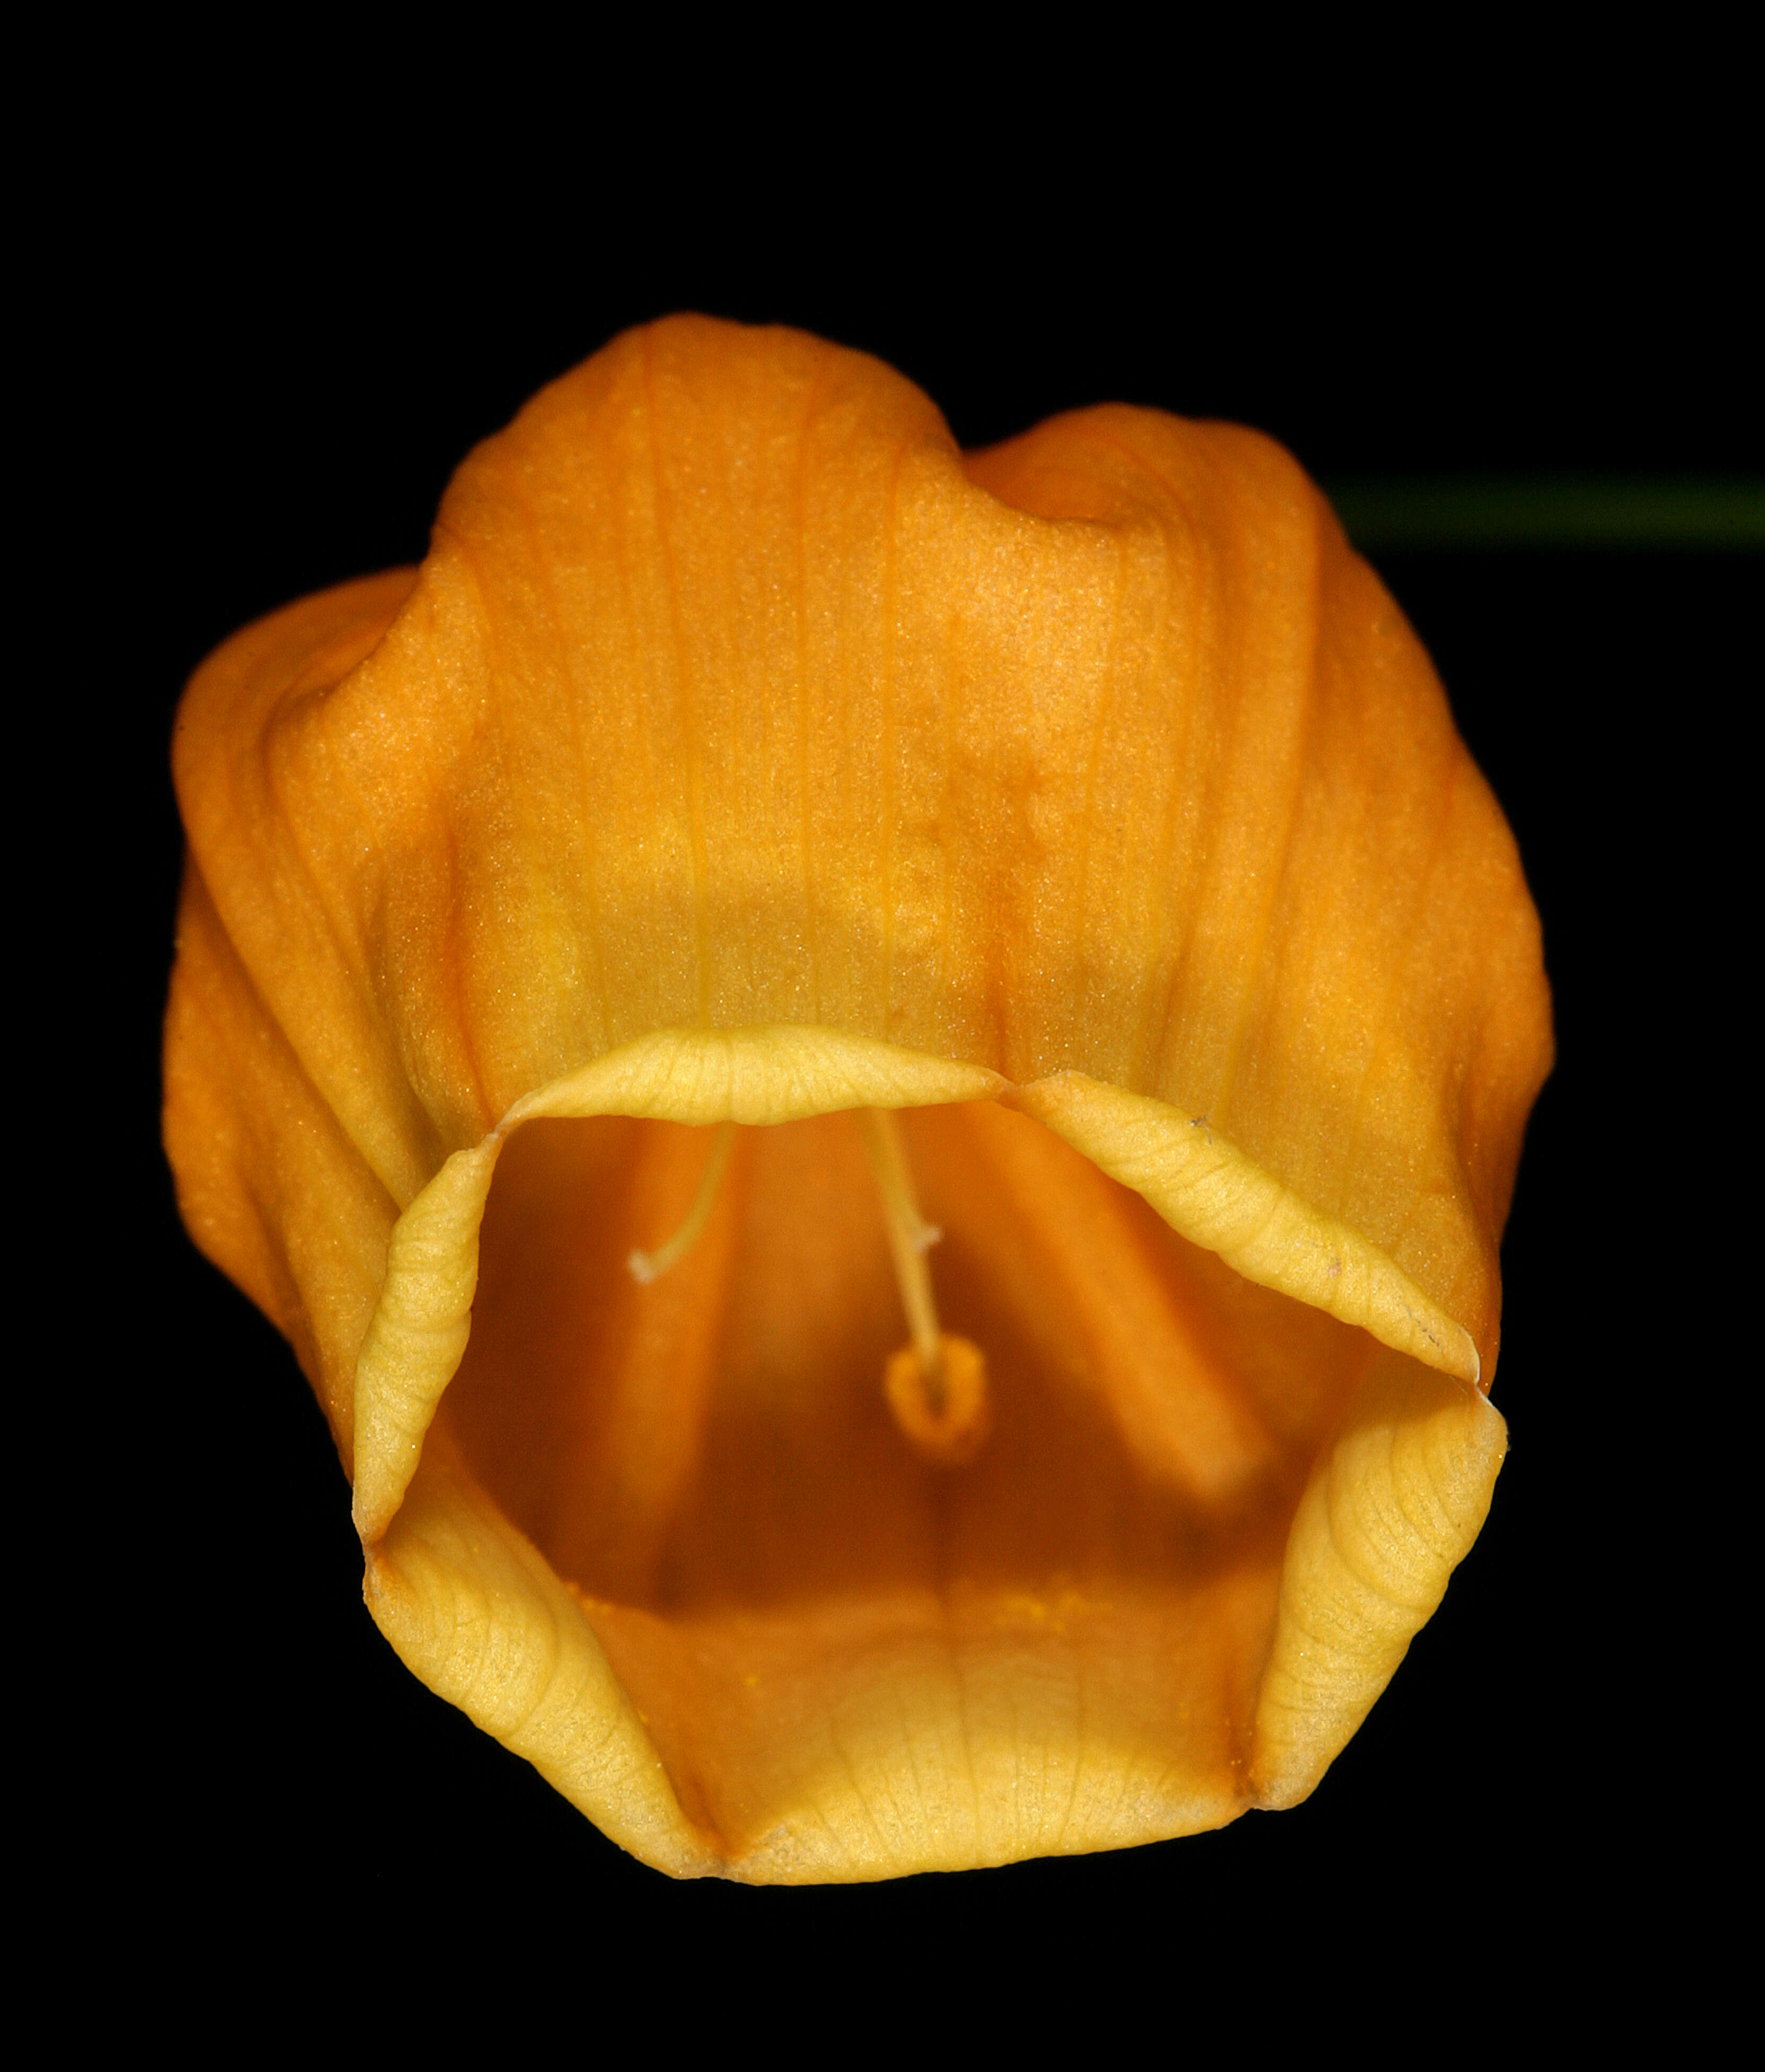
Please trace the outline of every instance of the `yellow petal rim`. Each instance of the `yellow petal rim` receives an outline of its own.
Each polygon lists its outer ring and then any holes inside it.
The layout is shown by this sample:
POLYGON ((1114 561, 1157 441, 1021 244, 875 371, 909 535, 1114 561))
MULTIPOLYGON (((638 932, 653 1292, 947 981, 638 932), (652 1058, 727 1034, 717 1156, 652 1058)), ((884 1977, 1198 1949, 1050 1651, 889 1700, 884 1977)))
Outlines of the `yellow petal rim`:
POLYGON ((1307 1794, 1367 1714, 1482 1527, 1505 1449, 1505 1424, 1477 1390, 1478 1357, 1468 1335, 1377 1246, 1287 1188, 1194 1116, 1071 1072, 1016 1087, 993 1071, 820 1028, 790 1026, 733 1031, 669 1030, 642 1038, 522 1099, 483 1142, 454 1155, 399 1218, 355 1379, 355 1519, 368 1552, 365 1596, 377 1624, 413 1672, 537 1769, 605 1832, 658 1868, 783 1882, 863 1877, 1127 1844, 1218 1825, 1250 1804, 1288 1806, 1307 1794), (577 1597, 485 1495, 449 1443, 425 1441, 470 1336, 480 1226, 499 1152, 513 1128, 537 1118, 633 1115, 679 1122, 770 1124, 860 1107, 917 1108, 999 1098, 1032 1116, 1146 1200, 1170 1226, 1251 1280, 1365 1329, 1384 1346, 1307 1483, 1287 1542, 1273 1647, 1260 1688, 1243 1796, 1212 1788, 1192 1799, 1132 1784, 1133 1762, 1098 1765, 1076 1715, 1069 1746, 1044 1738, 1034 1753, 1032 1786, 1009 1731, 985 1729, 988 1704, 1010 1709, 996 1653, 962 1647, 891 1660, 889 1674, 913 1690, 912 1723, 833 1751, 806 1793, 804 1816, 731 1863, 689 1819, 577 1597), (977 1754, 1012 1773, 988 1783, 975 1773, 977 1754))
POLYGON ((1220 1256, 1243 1276, 1365 1330, 1382 1344, 1476 1387, 1480 1379, 1480 1360, 1472 1338, 1381 1250, 1344 1223, 1316 1208, 1213 1131, 1205 1117, 1186 1117, 1164 1104, 1067 1071, 1013 1091, 1011 1103, 1045 1124, 1111 1176, 1141 1194, 1178 1233, 1220 1256))

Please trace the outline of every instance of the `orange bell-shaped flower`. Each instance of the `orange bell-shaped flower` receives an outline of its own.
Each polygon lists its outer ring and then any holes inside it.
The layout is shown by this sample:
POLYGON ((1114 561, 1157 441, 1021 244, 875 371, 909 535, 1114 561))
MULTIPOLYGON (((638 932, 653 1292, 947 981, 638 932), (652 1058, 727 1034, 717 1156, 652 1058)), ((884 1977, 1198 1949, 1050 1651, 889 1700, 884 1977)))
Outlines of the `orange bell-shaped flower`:
POLYGON ((757 1880, 858 1878, 1112 1846, 1202 1828, 1307 1794, 1368 1711, 1480 1527, 1505 1442, 1487 1394, 1499 1339, 1498 1248, 1525 1118, 1552 1052, 1538 928, 1511 838, 1414 635, 1294 462, 1258 434, 1122 407, 1086 410, 965 457, 926 397, 876 362, 798 335, 681 319, 623 338, 544 393, 455 476, 425 564, 306 598, 234 637, 191 684, 174 751, 190 853, 166 1038, 166 1141, 191 1233, 293 1341, 351 1475, 372 1615, 407 1663, 650 1863, 757 1880))

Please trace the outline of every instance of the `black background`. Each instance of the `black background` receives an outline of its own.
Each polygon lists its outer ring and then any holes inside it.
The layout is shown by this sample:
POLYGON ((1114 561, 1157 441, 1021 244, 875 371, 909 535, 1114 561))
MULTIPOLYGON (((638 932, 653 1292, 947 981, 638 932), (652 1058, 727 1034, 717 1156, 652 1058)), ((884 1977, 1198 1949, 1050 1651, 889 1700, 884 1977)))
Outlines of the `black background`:
POLYGON ((101 1852, 125 1867, 136 1934, 187 1936, 299 1978, 425 1925, 431 1968, 467 1963, 486 1995, 492 1947, 608 1967, 627 1946, 671 1948, 696 1978, 716 1958, 745 2020, 766 2021, 780 1972, 807 1963, 831 1980, 950 1979, 979 1999, 1031 1983, 1099 1996, 1123 1966, 1203 1984, 1247 1955, 1287 1982, 1413 1966, 1471 2000, 1520 1974, 1584 1991, 1583 1934, 1663 1898, 1637 1866, 1677 1836, 1696 1790, 1670 1739, 1685 1585, 1637 1518, 1636 1490, 1673 1440, 1653 1415, 1671 1334, 1658 1228, 1639 1191, 1633 1135, 1688 1092, 1673 1001, 1699 980, 1683 906, 1704 845, 1710 773, 1755 694, 1756 557, 1689 553, 1430 553, 1378 563, 1437 661, 1462 727, 1513 823, 1545 925, 1560 1060, 1533 1122, 1506 1245, 1504 1353, 1494 1391, 1513 1442, 1485 1531, 1373 1715, 1303 1807, 1140 1851, 862 1888, 792 1892, 673 1884, 622 1856, 534 1774, 409 1679, 367 1620, 345 1483, 310 1392, 281 1339, 183 1239, 158 1143, 158 1050, 180 849, 166 750, 180 686, 203 653, 249 618, 318 585, 418 557, 451 467, 533 390, 626 325, 677 308, 793 323, 884 356, 921 384, 970 446, 1063 408, 1111 397, 1254 423, 1283 438, 1319 478, 1466 472, 1758 473, 1765 455, 1732 279, 1674 228, 1564 187, 1382 215, 1330 213, 1167 235, 1031 192, 786 221, 764 183, 711 184, 690 214, 634 221, 466 203, 429 180, 366 212, 343 189, 229 199, 225 179, 189 169, 114 199, 68 367, 82 417, 66 463, 113 515, 101 538, 57 520, 80 567, 72 609, 89 666, 47 701, 50 726, 92 773, 65 847, 90 884, 67 982, 96 992, 105 1119, 74 1194, 104 1198, 127 1236, 84 1326, 97 1350, 81 1415, 104 1420, 125 1501, 102 1555, 101 1718, 82 1790, 101 1806, 101 1852))

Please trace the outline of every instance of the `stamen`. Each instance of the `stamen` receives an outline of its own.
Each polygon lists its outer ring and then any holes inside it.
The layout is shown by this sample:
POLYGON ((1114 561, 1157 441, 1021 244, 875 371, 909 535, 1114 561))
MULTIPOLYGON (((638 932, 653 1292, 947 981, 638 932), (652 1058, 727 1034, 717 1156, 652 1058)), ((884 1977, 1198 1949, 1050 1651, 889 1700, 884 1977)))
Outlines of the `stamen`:
POLYGON ((926 1253, 943 1235, 920 1216, 897 1121, 889 1111, 868 1109, 860 1112, 866 1147, 884 1206, 885 1231, 912 1342, 895 1352, 885 1365, 885 1396, 901 1431, 926 1458, 940 1466, 960 1466, 978 1453, 991 1428, 984 1355, 970 1341, 940 1331, 926 1253))
POLYGON ((890 1111, 868 1108, 860 1112, 866 1147, 885 1207, 887 1237, 914 1350, 925 1376, 928 1393, 938 1397, 942 1392, 942 1353, 939 1329, 925 1253, 942 1233, 921 1219, 915 1202, 897 1121, 890 1111))
POLYGON ((634 1248, 626 1261, 628 1270, 640 1285, 649 1285, 679 1263, 700 1235, 713 1210, 734 1141, 736 1124, 728 1120, 717 1126, 710 1154, 696 1198, 683 1223, 665 1244, 651 1253, 634 1248))

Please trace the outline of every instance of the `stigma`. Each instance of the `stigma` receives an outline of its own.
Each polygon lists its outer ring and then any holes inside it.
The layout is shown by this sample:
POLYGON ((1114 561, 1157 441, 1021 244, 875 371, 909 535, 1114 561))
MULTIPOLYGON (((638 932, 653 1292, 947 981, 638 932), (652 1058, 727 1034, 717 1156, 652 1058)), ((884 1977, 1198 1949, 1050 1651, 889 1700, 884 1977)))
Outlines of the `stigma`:
MULTIPOLYGON (((943 1234, 921 1216, 898 1123, 892 1111, 867 1108, 856 1112, 881 1206, 885 1234, 909 1339, 885 1360, 882 1378, 884 1397, 901 1434, 929 1465, 956 1468, 974 1459, 986 1443, 991 1424, 986 1357, 971 1341, 941 1330, 926 1256, 943 1234)), ((640 1285, 649 1285, 684 1259, 710 1219, 731 1157, 736 1125, 727 1121, 718 1126, 692 1206, 674 1235, 653 1252, 634 1248, 627 1256, 627 1269, 640 1285)))
POLYGON ((899 1429, 921 1455, 932 1465, 957 1468, 974 1459, 983 1446, 991 1430, 991 1409, 984 1354, 968 1338, 941 1334, 935 1366, 928 1368, 913 1343, 901 1347, 885 1363, 884 1395, 899 1429))

